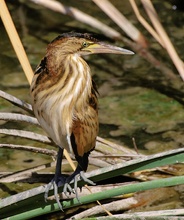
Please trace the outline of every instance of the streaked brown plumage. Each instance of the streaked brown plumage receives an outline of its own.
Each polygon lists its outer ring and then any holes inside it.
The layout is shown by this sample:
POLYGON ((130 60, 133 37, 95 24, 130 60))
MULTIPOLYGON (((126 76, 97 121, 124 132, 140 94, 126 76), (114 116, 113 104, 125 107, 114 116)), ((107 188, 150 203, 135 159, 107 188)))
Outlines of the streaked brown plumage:
MULTIPOLYGON (((46 131, 49 136, 59 147, 55 176, 46 190, 46 198, 51 185, 53 185, 56 199, 61 209, 62 207, 57 197, 57 186, 64 184, 64 192, 73 191, 69 185, 70 181, 78 174, 80 174, 81 178, 91 184, 94 183, 86 178, 82 172, 87 170, 89 153, 94 149, 97 135, 98 133, 98 114, 97 91, 94 81, 92 80, 89 67, 81 56, 89 54, 100 53, 134 54, 127 50, 100 42, 92 37, 88 34, 72 33, 66 33, 59 36, 50 43, 47 48, 46 54, 37 68, 35 72, 31 87, 31 96, 34 113, 43 129, 46 131), (61 173, 61 164, 63 149, 65 149, 69 152, 74 154, 78 164, 75 172, 68 178, 64 178, 61 173)), ((76 186, 74 190, 76 191, 76 186)))

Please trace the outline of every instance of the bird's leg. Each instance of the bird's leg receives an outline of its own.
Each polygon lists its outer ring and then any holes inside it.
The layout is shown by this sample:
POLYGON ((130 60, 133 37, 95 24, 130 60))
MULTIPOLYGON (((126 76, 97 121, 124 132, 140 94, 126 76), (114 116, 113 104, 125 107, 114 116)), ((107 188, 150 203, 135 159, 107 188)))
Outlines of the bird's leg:
POLYGON ((59 200, 58 193, 58 187, 62 185, 64 185, 65 181, 66 181, 66 177, 62 176, 61 172, 61 168, 63 153, 63 149, 59 147, 58 153, 57 156, 56 166, 55 175, 53 179, 51 181, 47 186, 45 191, 45 195, 44 196, 46 202, 47 200, 49 191, 53 185, 54 193, 54 195, 57 203, 61 210, 62 210, 62 206, 59 200))
POLYGON ((95 183, 87 178, 84 173, 87 169, 88 163, 88 159, 89 153, 85 153, 83 157, 76 157, 76 159, 78 163, 78 165, 75 171, 67 178, 66 179, 63 190, 63 192, 67 197, 67 193, 75 193, 77 199, 80 203, 77 189, 78 177, 84 181, 85 182, 91 185, 95 185, 95 183), (71 188, 70 183, 73 179, 74 181, 74 187, 72 190, 72 186, 71 188))

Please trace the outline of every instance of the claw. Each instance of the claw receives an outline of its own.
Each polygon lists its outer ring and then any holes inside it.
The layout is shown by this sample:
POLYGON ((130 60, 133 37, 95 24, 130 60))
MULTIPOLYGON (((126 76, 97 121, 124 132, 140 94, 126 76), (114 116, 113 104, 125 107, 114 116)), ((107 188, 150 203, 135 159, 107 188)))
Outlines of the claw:
POLYGON ((63 190, 63 192, 67 198, 68 197, 70 196, 67 194, 71 194, 71 193, 75 194, 75 193, 74 189, 70 186, 70 184, 66 182, 64 185, 63 190))
POLYGON ((74 178, 74 190, 76 195, 76 199, 77 199, 79 203, 81 203, 79 197, 77 189, 78 177, 78 176, 77 174, 74 178))
POLYGON ((62 175, 59 179, 58 177, 56 182, 55 178, 56 179, 55 177, 46 187, 44 197, 45 201, 47 202, 49 190, 53 187, 54 192, 54 196, 57 203, 61 211, 62 210, 63 212, 63 208, 61 203, 60 202, 58 194, 58 187, 62 185, 63 185, 64 181, 65 183, 65 179, 62 175))
POLYGON ((91 185, 97 185, 92 181, 90 180, 85 176, 84 171, 81 171, 80 174, 81 179, 85 182, 90 184, 91 185))
POLYGON ((57 203, 61 211, 63 211, 63 208, 60 202, 58 194, 58 187, 55 181, 54 182, 54 196, 57 203))
POLYGON ((44 197, 45 202, 47 202, 48 196, 49 191, 53 185, 53 181, 50 182, 50 183, 46 185, 46 187, 44 197))
POLYGON ((78 177, 80 175, 75 175, 73 178, 74 182, 74 186, 73 189, 70 185, 71 180, 72 182, 71 176, 67 179, 65 184, 64 185, 63 192, 68 198, 68 193, 72 193, 76 195, 76 200, 77 198, 78 202, 80 202, 77 189, 78 177))
POLYGON ((63 188, 63 193, 68 197, 69 197, 68 194, 68 193, 72 193, 75 194, 76 198, 80 204, 80 201, 77 188, 78 188, 78 178, 80 175, 80 179, 81 179, 87 183, 91 185, 97 185, 92 181, 90 180, 85 176, 84 171, 80 171, 78 175, 77 173, 75 176, 75 172, 70 176, 67 178, 63 188), (70 183, 73 179, 74 181, 74 186, 73 189, 70 185, 70 183))

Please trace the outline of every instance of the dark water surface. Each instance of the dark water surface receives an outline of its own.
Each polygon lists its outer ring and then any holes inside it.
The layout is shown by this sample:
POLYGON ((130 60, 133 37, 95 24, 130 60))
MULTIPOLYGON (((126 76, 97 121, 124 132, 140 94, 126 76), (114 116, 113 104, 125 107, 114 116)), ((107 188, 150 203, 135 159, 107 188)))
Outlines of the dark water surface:
MULTIPOLYGON (((164 77, 162 73, 137 54, 136 54, 132 56, 106 55, 94 55, 86 58, 87 61, 91 68, 94 79, 98 86, 100 95, 99 102, 100 136, 107 138, 130 148, 133 148, 132 137, 134 137, 139 151, 146 154, 150 154, 177 148, 183 147, 184 137, 184 114, 183 103, 184 87, 176 88, 170 85, 170 79, 164 77)), ((45 49, 47 44, 60 33, 71 31, 101 33, 92 28, 74 20, 70 17, 62 15, 26 1, 7 1, 12 16, 19 34, 24 45, 33 69, 36 67, 45 53, 45 49)), ((0 89, 5 91, 25 101, 30 102, 29 91, 29 85, 13 50, 8 37, 0 20, 0 89)), ((172 4, 167 1, 153 1, 163 24, 182 60, 184 60, 184 15, 183 11, 177 10, 173 10, 172 4)), ((0 172, 6 172, 19 170, 38 165, 50 161, 50 157, 5 149, 0 149, 0 172)), ((114 3, 136 27, 140 29, 146 36, 149 40, 150 46, 150 51, 179 77, 179 75, 176 70, 167 54, 141 26, 134 15, 128 1, 116 0, 114 3)), ((92 15, 112 27, 121 32, 120 28, 115 25, 97 6, 90 1, 75 1, 69 0, 62 3, 76 7, 92 15)), ((20 123, 0 121, 1 128, 11 128, 42 132, 42 131, 25 123, 20 123)), ((0 143, 10 143, 40 146, 38 143, 18 138, 1 135, 0 143)), ((5 112, 24 112, 0 98, 0 111, 5 112)), ((114 44, 128 48, 121 42, 114 42, 114 44)))

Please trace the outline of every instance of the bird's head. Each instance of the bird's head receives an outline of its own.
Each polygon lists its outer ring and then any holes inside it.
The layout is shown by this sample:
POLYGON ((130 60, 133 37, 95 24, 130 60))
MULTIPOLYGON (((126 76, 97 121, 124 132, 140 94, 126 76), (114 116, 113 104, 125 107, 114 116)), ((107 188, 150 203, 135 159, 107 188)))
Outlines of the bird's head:
POLYGON ((60 35, 51 42, 48 46, 48 50, 55 51, 56 51, 61 55, 77 54, 80 56, 93 54, 104 53, 123 54, 135 54, 131 51, 123 48, 118 47, 99 41, 91 36, 91 35, 86 33, 84 34, 72 32, 68 32, 70 33, 65 33, 60 35))

